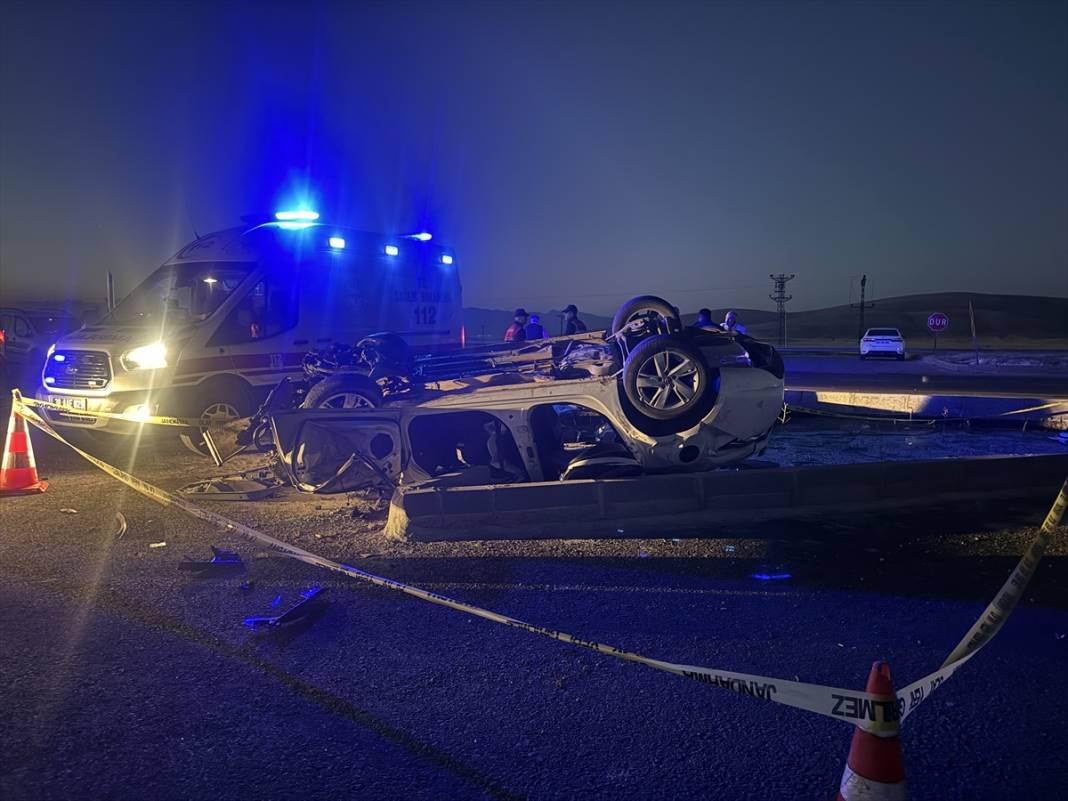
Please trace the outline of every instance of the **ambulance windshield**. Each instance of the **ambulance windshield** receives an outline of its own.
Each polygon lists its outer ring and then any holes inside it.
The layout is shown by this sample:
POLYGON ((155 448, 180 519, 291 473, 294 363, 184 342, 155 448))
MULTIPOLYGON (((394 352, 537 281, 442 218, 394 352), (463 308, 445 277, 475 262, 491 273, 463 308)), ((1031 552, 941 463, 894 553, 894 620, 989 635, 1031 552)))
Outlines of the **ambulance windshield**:
POLYGON ((136 324, 141 322, 165 320, 174 323, 189 323, 207 319, 243 281, 256 266, 251 263, 227 262, 218 263, 199 262, 161 267, 144 281, 116 306, 105 322, 120 324, 136 324))

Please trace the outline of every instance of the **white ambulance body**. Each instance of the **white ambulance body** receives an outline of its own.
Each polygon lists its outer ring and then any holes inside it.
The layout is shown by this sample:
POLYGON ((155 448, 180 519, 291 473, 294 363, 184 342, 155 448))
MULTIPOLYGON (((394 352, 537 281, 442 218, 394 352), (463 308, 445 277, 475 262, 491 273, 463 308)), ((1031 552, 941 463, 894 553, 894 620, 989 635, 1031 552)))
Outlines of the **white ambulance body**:
POLYGON ((37 397, 67 406, 75 415, 48 408, 47 415, 54 424, 117 433, 136 432, 138 419, 157 414, 216 419, 247 416, 282 377, 300 375, 303 356, 309 351, 327 348, 333 343, 353 343, 369 333, 391 330, 406 339, 415 353, 463 345, 461 286, 454 252, 430 242, 430 235, 388 236, 319 223, 314 212, 279 212, 277 221, 261 221, 203 236, 187 245, 128 295, 103 321, 61 337, 49 352, 37 397), (91 416, 94 411, 121 414, 130 421, 91 416))

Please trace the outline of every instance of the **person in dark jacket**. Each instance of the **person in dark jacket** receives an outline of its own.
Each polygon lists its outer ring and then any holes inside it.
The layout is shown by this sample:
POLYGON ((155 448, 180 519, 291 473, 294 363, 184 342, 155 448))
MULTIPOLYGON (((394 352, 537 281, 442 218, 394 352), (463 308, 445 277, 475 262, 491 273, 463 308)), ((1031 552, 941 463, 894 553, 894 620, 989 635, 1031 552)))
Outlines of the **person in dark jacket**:
POLYGON ((695 328, 701 328, 712 327, 716 325, 712 319, 712 313, 710 309, 706 308, 702 308, 697 312, 697 317, 692 325, 695 328))
POLYGON ((539 315, 535 314, 530 316, 530 321, 525 327, 525 341, 547 338, 548 335, 545 329, 540 323, 540 319, 539 315))
POLYGON ((528 320, 528 315, 525 309, 518 307, 515 311, 512 323, 506 331, 504 337, 504 342, 521 342, 526 339, 525 330, 528 320))
POLYGON ((571 335, 585 332, 588 330, 584 322, 579 319, 577 307, 573 304, 569 304, 564 310, 564 335, 571 335))

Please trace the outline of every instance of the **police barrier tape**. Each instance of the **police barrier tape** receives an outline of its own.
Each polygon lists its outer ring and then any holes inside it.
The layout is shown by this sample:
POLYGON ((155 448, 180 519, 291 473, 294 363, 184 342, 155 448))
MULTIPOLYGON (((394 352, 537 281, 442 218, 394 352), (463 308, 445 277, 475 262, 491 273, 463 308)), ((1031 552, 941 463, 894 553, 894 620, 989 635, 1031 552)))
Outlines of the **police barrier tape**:
POLYGON ((60 412, 65 415, 77 417, 114 419, 132 423, 187 428, 202 428, 206 427, 204 422, 197 419, 155 415, 140 417, 133 417, 121 413, 73 409, 67 406, 53 402, 24 397, 17 390, 13 390, 13 395, 17 396, 16 403, 26 407, 49 409, 60 412))
POLYGON ((932 692, 993 638, 1019 600, 1068 504, 1068 477, 1037 535, 997 597, 937 671, 896 692, 896 697, 875 695, 866 692, 691 665, 663 661, 518 620, 408 584, 379 576, 317 555, 185 500, 107 463, 72 444, 14 393, 15 409, 40 430, 69 447, 105 473, 164 506, 174 506, 192 516, 235 533, 293 559, 477 617, 685 677, 740 694, 797 708, 846 722, 880 737, 896 737, 902 720, 930 696, 932 692))

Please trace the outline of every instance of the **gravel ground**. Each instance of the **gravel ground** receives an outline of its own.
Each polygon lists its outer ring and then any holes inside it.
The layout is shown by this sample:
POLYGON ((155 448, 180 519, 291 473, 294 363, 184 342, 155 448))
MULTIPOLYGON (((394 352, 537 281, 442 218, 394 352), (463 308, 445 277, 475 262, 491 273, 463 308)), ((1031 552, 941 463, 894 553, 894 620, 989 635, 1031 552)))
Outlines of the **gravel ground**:
MULTIPOLYGON (((4 798, 572 798, 805 798, 833 796, 848 747, 849 729, 834 721, 736 696, 472 618, 285 560, 130 492, 64 448, 34 435, 38 462, 53 484, 43 496, 1 500, 4 534, 0 539, 1 671, 6 679, 0 692, 0 795, 4 798), (312 584, 327 587, 322 609, 306 626, 257 637, 240 623, 245 616, 285 608, 312 584), (241 573, 198 579, 177 568, 183 553, 206 558, 209 544, 233 548, 246 560, 241 573), (121 509, 129 521, 128 533, 116 540, 112 516, 121 509)), ((784 522, 715 532, 715 536, 606 541, 570 540, 395 544, 378 537, 378 522, 352 516, 364 507, 356 496, 307 497, 287 490, 271 501, 213 504, 223 513, 318 553, 537 623, 660 658, 842 686, 862 686, 872 659, 887 656, 901 685, 934 669, 1005 579, 1052 500, 990 503, 865 519, 784 522), (751 578, 762 571, 790 574, 771 583, 751 578)), ((1061 722, 1068 717, 1068 559, 1064 528, 1006 630, 908 721, 903 738, 912 798, 1055 798, 1068 781, 1068 752, 1061 722)), ((884 453, 934 452, 1036 452, 1046 440, 1013 432, 840 430, 790 422, 773 445, 795 462, 853 448, 858 462, 883 442, 884 453)), ((254 467, 261 457, 244 457, 218 471, 167 441, 144 443, 135 456, 136 475, 173 490, 195 479, 254 467)))

